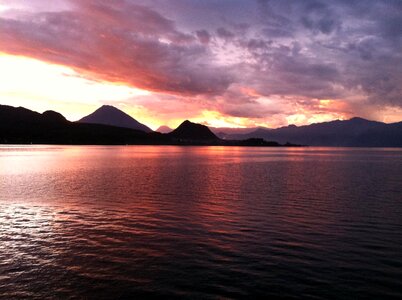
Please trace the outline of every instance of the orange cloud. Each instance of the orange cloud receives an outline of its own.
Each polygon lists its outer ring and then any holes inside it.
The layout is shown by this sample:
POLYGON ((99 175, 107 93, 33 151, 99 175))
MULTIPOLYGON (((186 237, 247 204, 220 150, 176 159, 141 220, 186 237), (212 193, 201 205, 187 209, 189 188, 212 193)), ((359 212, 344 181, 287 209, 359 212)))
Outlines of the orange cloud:
MULTIPOLYGON (((355 25, 347 35, 338 35, 342 28, 336 21, 328 28, 308 17, 302 18, 298 15, 287 16, 289 12, 277 11, 278 20, 287 20, 286 24, 269 25, 254 21, 253 9, 246 11, 234 4, 219 4, 229 19, 210 21, 194 4, 178 5, 174 1, 154 7, 149 1, 54 0, 50 5, 47 1, 0 1, 0 24, 0 52, 14 55, 7 58, 14 66, 0 68, 0 102, 7 104, 15 103, 40 110, 57 109, 71 119, 78 119, 101 104, 117 105, 154 128, 164 123, 173 127, 184 119, 209 123, 214 126, 264 126, 275 127, 295 123, 299 125, 357 115, 374 119, 394 120, 400 117, 400 58, 392 54, 392 44, 379 45, 376 37, 365 38, 365 32, 358 32, 355 25), (183 10, 199 13, 199 19, 183 18, 183 10), (42 61, 42 66, 33 68, 27 57, 42 61), (376 53, 372 49, 381 52, 382 60, 375 60, 376 53), (323 35, 328 34, 327 39, 316 39, 317 32, 323 35), (26 57, 18 64, 14 56, 26 57), (243 15, 248 23, 239 23, 243 15), (345 42, 340 45, 336 43, 341 40, 345 42)), ((292 14, 307 12, 311 8, 302 1, 289 3, 293 7, 292 14)), ((213 6, 207 11, 215 11, 213 6)))
POLYGON ((209 55, 205 47, 196 41, 192 35, 185 34, 177 30, 172 22, 149 8, 122 1, 104 2, 89 0, 87 1, 73 1, 76 7, 75 11, 47 12, 32 14, 23 19, 0 19, 0 51, 12 54, 28 56, 49 62, 68 66, 90 77, 108 81, 124 83, 146 90, 184 95, 209 94, 221 93, 230 83, 230 76, 221 71, 221 67, 206 63, 209 55))

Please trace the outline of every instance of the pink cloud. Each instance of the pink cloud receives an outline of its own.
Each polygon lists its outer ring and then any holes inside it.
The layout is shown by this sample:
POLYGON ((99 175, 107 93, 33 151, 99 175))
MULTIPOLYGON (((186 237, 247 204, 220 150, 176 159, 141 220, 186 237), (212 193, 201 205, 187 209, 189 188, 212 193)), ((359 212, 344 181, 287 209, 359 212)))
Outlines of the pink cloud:
POLYGON ((359 4, 334 3, 317 6, 311 4, 312 0, 267 3, 263 1, 256 1, 251 4, 229 4, 224 1, 189 2, 185 4, 181 1, 78 0, 58 0, 53 9, 46 9, 47 1, 34 1, 16 0, 17 4, 29 9, 6 16, 0 14, 0 52, 27 56, 73 68, 84 76, 95 79, 121 83, 155 92, 144 101, 137 99, 132 101, 164 116, 197 114, 204 110, 209 110, 228 117, 249 119, 257 124, 262 122, 283 123, 289 115, 304 115, 306 120, 315 115, 341 117, 357 115, 381 119, 382 108, 401 107, 401 88, 400 29, 400 13, 391 5, 388 11, 380 2, 377 7, 369 5, 361 17, 359 4), (367 26, 380 11, 381 18, 367 26), (319 102, 323 99, 330 99, 326 106, 319 102), (355 14, 364 21, 357 22, 355 14))
POLYGON ((49 12, 32 14, 22 20, 0 19, 0 51, 14 54, 30 56, 39 59, 72 67, 91 76, 104 80, 122 82, 147 90, 184 95, 215 94, 223 92, 231 83, 231 76, 222 68, 208 62, 209 51, 192 36, 178 31, 172 22, 156 12, 146 7, 122 1, 104 2, 106 1, 74 1, 74 11, 49 12))

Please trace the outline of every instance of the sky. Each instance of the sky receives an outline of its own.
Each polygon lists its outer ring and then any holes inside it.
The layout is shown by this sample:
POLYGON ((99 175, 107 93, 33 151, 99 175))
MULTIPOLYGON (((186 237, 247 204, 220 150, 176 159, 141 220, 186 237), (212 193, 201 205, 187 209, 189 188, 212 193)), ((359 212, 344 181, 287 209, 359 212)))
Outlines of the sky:
POLYGON ((0 104, 21 106, 41 112, 51 109, 59 112, 74 122, 104 104, 114 105, 154 129, 164 124, 174 128, 185 119, 216 127, 249 127, 262 126, 274 128, 291 124, 301 125, 357 116, 389 123, 402 120, 402 1, 398 0, 327 0, 112 0, 0 0, 0 104))

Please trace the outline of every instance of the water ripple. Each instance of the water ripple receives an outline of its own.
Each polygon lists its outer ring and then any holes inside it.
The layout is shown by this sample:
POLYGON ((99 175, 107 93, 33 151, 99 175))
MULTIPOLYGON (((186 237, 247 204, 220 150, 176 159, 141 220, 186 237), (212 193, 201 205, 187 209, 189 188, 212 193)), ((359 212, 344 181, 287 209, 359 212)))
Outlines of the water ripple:
POLYGON ((116 299, 157 297, 162 298, 245 298, 271 296, 278 298, 351 299, 401 298, 402 258, 402 218, 402 149, 333 149, 329 148, 283 149, 199 147, 41 147, 0 147, 0 299, 116 299))

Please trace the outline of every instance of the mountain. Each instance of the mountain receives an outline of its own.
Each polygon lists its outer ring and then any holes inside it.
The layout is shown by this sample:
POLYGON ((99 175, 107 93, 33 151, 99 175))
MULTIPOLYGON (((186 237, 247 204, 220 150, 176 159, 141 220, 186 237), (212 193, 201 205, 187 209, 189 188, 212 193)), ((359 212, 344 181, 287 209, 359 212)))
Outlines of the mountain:
POLYGON ((162 125, 164 126, 160 126, 156 131, 156 132, 163 133, 169 133, 173 131, 174 130, 167 126, 162 125))
POLYGON ((147 132, 152 132, 152 130, 143 124, 142 124, 127 114, 120 110, 112 106, 108 105, 104 105, 98 109, 94 112, 78 121, 80 123, 100 124, 133 129, 142 131, 147 132))
POLYGON ((247 134, 256 130, 257 128, 258 127, 250 128, 240 128, 220 127, 214 127, 208 126, 211 131, 217 136, 220 138, 225 139, 228 137, 232 136, 230 135, 241 134, 247 134))
POLYGON ((196 141, 216 141, 220 139, 206 126, 199 124, 193 123, 187 120, 186 120, 170 133, 168 135, 173 138, 177 140, 196 141))
POLYGON ((22 107, 13 107, 4 105, 0 105, 0 124, 2 128, 11 128, 13 127, 17 129, 24 124, 28 124, 34 126, 38 125, 41 126, 46 126, 47 124, 51 124, 56 126, 63 125, 68 122, 65 117, 58 113, 53 111, 46 111, 42 114, 32 111, 22 107))
POLYGON ((267 142, 261 139, 249 139, 242 141, 228 141, 217 138, 206 126, 185 121, 179 127, 169 134, 164 134, 157 132, 146 132, 133 129, 100 124, 96 124, 73 122, 68 121, 59 113, 52 111, 47 111, 42 114, 20 107, 15 107, 0 105, 0 144, 48 144, 91 145, 134 145, 138 144, 143 145, 206 145, 210 146, 214 145, 225 146, 282 146, 275 142, 267 142))
POLYGON ((398 123, 388 124, 380 122, 372 121, 357 117, 349 120, 338 120, 329 122, 319 123, 299 127, 292 125, 275 129, 268 129, 260 128, 248 134, 243 134, 231 135, 225 138, 236 139, 262 138, 266 140, 274 140, 280 143, 292 142, 293 143, 314 146, 332 146, 355 147, 402 147, 402 122, 398 123))
POLYGON ((231 146, 297 146, 297 144, 316 146, 369 147, 402 147, 402 122, 389 124, 358 118, 342 121, 334 121, 301 126, 292 125, 276 129, 259 128, 250 133, 244 134, 230 135, 224 140, 220 139, 207 127, 203 125, 185 121, 177 128, 170 133, 164 134, 157 132, 146 132, 128 128, 97 124, 71 122, 67 120, 59 113, 52 111, 47 111, 41 114, 21 107, 15 107, 0 105, 0 144, 91 144, 118 145, 135 144, 158 145, 208 145, 231 146))
POLYGON ((76 123, 67 121, 61 114, 53 111, 47 111, 42 114, 20 107, 15 107, 0 105, 0 143, 17 144, 114 144, 136 144, 153 143, 154 137, 142 131, 124 128, 96 124, 76 123))

